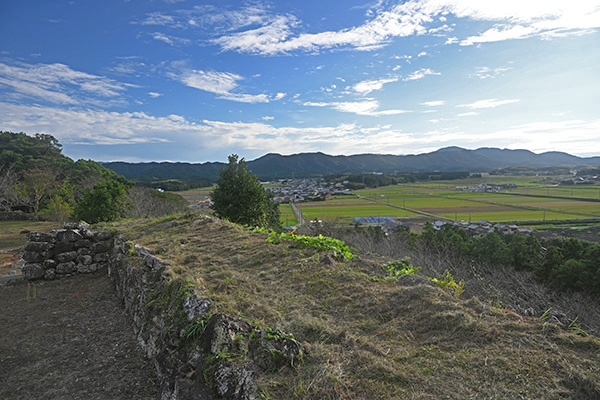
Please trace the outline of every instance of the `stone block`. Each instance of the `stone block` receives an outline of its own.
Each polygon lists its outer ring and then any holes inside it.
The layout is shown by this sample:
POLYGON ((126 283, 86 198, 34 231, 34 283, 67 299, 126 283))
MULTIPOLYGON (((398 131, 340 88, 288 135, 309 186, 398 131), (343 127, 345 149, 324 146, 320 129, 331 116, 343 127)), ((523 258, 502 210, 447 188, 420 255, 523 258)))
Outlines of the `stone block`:
POLYGON ((49 269, 45 270, 44 277, 45 280, 52 280, 56 279, 56 272, 54 268, 49 269))
POLYGON ((53 236, 49 234, 45 233, 33 232, 29 232, 27 236, 27 240, 31 242, 52 242, 53 240, 53 236))
POLYGON ((82 236, 78 231, 67 229, 69 230, 59 230, 57 233, 57 240, 61 242, 66 241, 71 242, 75 242, 84 238, 82 236))
POLYGON ((57 263, 55 260, 51 259, 47 259, 43 261, 43 265, 44 269, 48 270, 49 269, 55 269, 57 263))
POLYGON ((97 264, 86 265, 81 263, 77 265, 77 272, 82 273, 88 273, 95 272, 97 269, 97 264))
POLYGON ((78 269, 77 268, 76 264, 72 261, 68 261, 68 262, 58 264, 56 267, 56 273, 63 274, 69 274, 74 272, 78 269))
POLYGON ((74 242, 74 248, 77 249, 82 248, 86 248, 90 246, 91 242, 92 241, 85 239, 83 239, 76 242, 74 242))
POLYGON ((106 262, 107 260, 107 254, 105 253, 98 253, 93 256, 93 262, 97 263, 100 262, 106 262))
POLYGON ((212 316, 208 322, 205 331, 205 341, 207 349, 210 353, 231 353, 239 350, 240 342, 235 338, 239 334, 248 338, 252 331, 252 326, 241 318, 219 313, 212 316))
POLYGON ((94 253, 104 253, 109 251, 112 245, 111 241, 100 241, 95 243, 94 243, 90 246, 90 250, 94 253))
POLYGON ((86 247, 84 247, 77 249, 78 256, 79 255, 91 255, 91 251, 90 249, 86 247))
POLYGON ((40 279, 44 277, 45 273, 45 271, 42 265, 43 264, 35 263, 28 263, 23 267, 22 272, 26 279, 31 280, 40 279))
POLYGON ((76 259, 78 255, 76 251, 71 251, 69 252, 63 253, 55 255, 55 260, 59 263, 65 263, 76 259))
POLYGON ((25 251, 22 255, 23 260, 30 263, 38 263, 43 261, 46 257, 46 253, 33 252, 29 251, 25 251))
POLYGON ((77 257, 77 261, 79 264, 88 265, 92 264, 93 260, 93 257, 89 255, 81 255, 77 257))
POLYGON ((52 248, 53 244, 49 242, 28 242, 24 247, 24 251, 42 253, 42 252, 46 252, 52 248))
POLYGON ((72 251, 74 248, 74 243, 61 241, 56 243, 53 250, 54 254, 58 254, 72 251))

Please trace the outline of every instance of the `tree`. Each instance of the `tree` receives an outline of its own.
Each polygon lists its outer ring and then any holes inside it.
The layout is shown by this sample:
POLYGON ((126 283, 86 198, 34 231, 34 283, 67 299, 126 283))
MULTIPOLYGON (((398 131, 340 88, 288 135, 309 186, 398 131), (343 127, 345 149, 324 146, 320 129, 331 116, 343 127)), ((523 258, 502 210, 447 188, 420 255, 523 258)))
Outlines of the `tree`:
POLYGON ((93 188, 94 189, 85 193, 82 200, 77 204, 76 211, 76 215, 81 219, 89 223, 95 223, 116 220, 126 210, 128 203, 126 195, 127 189, 133 185, 124 179, 105 179, 93 188))
POLYGON ((66 201, 59 195, 55 195, 50 200, 48 204, 44 210, 42 210, 42 214, 48 218, 53 221, 57 221, 62 223, 68 220, 71 215, 73 211, 71 205, 66 201))
POLYGON ((20 185, 21 201, 31 208, 36 219, 43 202, 47 199, 58 189, 58 185, 55 173, 51 171, 38 169, 34 169, 26 173, 20 185))
POLYGON ((18 198, 17 186, 18 180, 18 175, 11 166, 5 166, 0 164, 0 210, 9 211, 13 208, 11 207, 17 204, 18 198))
POLYGON ((270 199, 254 174, 247 169, 247 164, 243 157, 240 161, 238 155, 230 155, 228 165, 221 170, 219 180, 214 190, 211 194, 213 204, 212 208, 218 217, 227 219, 236 223, 256 226, 279 225, 279 210, 276 204, 270 199))
POLYGON ((131 206, 126 215, 133 218, 154 217, 158 217, 184 211, 188 203, 182 196, 174 193, 161 192, 150 188, 135 186, 126 193, 131 206))

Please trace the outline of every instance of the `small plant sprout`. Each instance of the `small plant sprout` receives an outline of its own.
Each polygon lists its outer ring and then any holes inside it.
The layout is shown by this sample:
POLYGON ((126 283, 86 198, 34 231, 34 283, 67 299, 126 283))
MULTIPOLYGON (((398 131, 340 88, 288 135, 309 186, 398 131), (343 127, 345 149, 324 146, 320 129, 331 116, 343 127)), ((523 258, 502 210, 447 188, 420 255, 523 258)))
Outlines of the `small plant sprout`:
POLYGON ((589 334, 580 327, 577 321, 579 317, 578 315, 576 318, 572 320, 567 329, 572 332, 576 333, 583 336, 589 336, 589 334))
POLYGON ((540 319, 542 322, 546 322, 549 319, 551 310, 552 310, 552 307, 551 307, 545 311, 542 315, 541 317, 540 315, 540 319))

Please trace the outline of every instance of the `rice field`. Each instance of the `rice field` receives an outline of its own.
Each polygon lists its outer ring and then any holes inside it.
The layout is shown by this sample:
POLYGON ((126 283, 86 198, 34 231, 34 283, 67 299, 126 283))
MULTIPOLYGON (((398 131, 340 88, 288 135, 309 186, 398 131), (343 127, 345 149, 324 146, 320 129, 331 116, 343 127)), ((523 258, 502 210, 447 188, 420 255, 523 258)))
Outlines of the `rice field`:
POLYGON ((335 199, 323 202, 299 203, 297 205, 302 212, 306 220, 328 220, 337 219, 341 222, 348 223, 353 222, 355 217, 381 216, 400 217, 405 217, 416 216, 415 213, 376 202, 353 197, 354 198, 335 199))
POLYGON ((355 217, 376 216, 405 217, 417 216, 421 212, 452 219, 472 221, 484 220, 491 221, 544 221, 600 218, 600 203, 592 196, 600 189, 596 187, 573 188, 573 199, 565 198, 572 192, 561 187, 533 188, 520 187, 512 190, 515 194, 457 191, 455 186, 464 186, 462 182, 452 181, 422 185, 399 185, 356 191, 355 193, 364 198, 349 198, 329 200, 325 202, 305 203, 298 204, 306 219, 337 219, 343 222, 352 222, 355 217), (517 194, 521 190, 530 190, 526 195, 517 194))

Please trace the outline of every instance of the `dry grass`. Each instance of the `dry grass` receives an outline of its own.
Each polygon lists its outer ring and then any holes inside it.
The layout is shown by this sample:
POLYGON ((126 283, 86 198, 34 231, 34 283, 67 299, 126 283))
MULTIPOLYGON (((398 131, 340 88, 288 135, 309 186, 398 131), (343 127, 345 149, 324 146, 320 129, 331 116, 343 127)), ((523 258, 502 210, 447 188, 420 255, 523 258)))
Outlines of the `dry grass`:
POLYGON ((474 298, 466 300, 455 297, 439 288, 425 285, 403 286, 395 282, 377 281, 372 277, 382 274, 381 266, 388 258, 363 254, 350 262, 334 263, 328 255, 299 247, 295 243, 269 244, 264 234, 248 232, 240 226, 208 218, 187 219, 182 216, 158 221, 127 221, 112 225, 137 243, 153 249, 158 256, 171 262, 173 274, 192 277, 205 286, 214 304, 213 312, 223 312, 239 316, 260 326, 278 328, 293 334, 306 348, 304 362, 295 369, 285 368, 274 374, 263 374, 259 380, 261 398, 280 399, 490 399, 529 399, 600 398, 600 343, 597 338, 578 336, 536 319, 527 318, 492 307, 474 298))
POLYGON ((22 232, 26 231, 47 232, 58 227, 59 227, 58 223, 45 221, 0 221, 0 250, 5 250, 17 248, 25 244, 27 241, 26 235, 21 233, 22 232))

